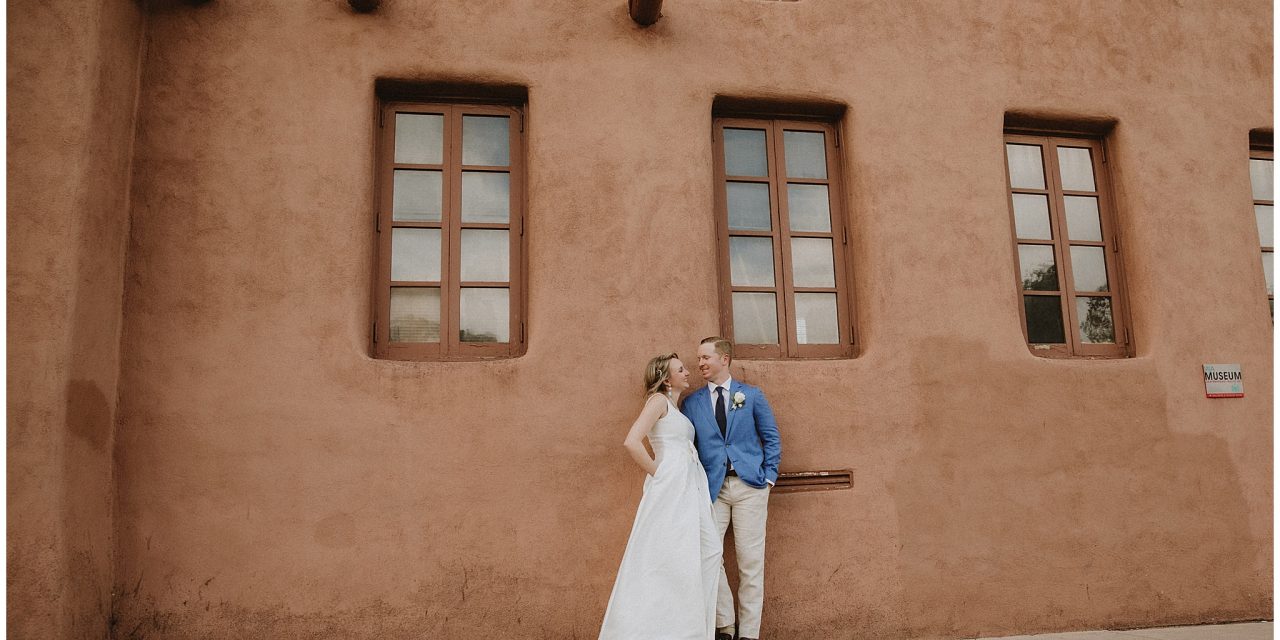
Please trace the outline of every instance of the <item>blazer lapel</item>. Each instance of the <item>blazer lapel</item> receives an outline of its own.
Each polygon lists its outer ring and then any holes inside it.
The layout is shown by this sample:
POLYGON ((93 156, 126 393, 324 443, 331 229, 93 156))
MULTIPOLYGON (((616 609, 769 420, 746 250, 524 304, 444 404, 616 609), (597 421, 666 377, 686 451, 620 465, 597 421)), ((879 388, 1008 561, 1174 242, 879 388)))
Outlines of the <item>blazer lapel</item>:
POLYGON ((737 422, 737 415, 741 412, 741 408, 737 410, 732 409, 734 404, 733 399, 736 394, 741 390, 741 385, 735 378, 730 386, 729 396, 726 400, 727 422, 726 434, 725 438, 727 442, 733 432, 737 422))
MULTIPOLYGON (((715 425, 714 413, 710 410, 708 405, 710 394, 705 384, 701 389, 691 395, 686 402, 694 402, 694 411, 696 416, 702 416, 698 421, 702 424, 708 424, 715 425)), ((718 428, 711 429, 718 434, 718 428)))

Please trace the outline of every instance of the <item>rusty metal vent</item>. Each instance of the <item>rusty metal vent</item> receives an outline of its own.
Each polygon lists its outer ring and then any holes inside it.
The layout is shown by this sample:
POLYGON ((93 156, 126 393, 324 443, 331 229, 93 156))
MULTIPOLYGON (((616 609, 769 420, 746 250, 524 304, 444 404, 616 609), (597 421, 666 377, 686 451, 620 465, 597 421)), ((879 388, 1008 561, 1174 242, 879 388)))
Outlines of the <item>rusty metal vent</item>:
POLYGON ((822 491, 852 488, 852 471, 848 469, 842 470, 831 470, 809 471, 780 473, 777 482, 771 491, 775 493, 786 493, 808 491, 822 491))

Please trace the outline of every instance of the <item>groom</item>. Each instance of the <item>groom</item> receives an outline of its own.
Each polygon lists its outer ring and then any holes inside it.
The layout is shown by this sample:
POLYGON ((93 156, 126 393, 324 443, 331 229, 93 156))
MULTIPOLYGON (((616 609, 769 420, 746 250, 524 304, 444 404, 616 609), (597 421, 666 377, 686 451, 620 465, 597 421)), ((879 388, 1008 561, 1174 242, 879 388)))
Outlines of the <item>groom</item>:
MULTIPOLYGON (((773 414, 761 390, 731 378, 729 369, 734 345, 723 337, 709 337, 702 340, 697 352, 698 368, 707 385, 686 397, 681 410, 694 423, 697 451, 706 472, 717 525, 722 541, 729 524, 733 525, 739 574, 738 632, 741 640, 758 639, 763 605, 765 529, 770 488, 777 481, 781 450, 780 438, 773 414)), ((725 570, 722 565, 716 611, 717 640, 732 640, 735 620, 733 595, 730 591, 725 570)))

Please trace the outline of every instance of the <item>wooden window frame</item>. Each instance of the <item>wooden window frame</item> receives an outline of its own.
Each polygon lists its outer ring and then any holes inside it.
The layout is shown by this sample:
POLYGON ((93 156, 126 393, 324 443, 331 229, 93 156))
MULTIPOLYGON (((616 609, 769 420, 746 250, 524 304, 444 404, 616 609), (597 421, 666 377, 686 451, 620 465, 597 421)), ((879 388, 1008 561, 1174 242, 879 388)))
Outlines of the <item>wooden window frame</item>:
POLYGON ((1131 333, 1122 261, 1119 252, 1121 247, 1104 139, 1098 135, 1053 131, 1006 130, 1002 147, 1005 166, 1005 182, 1012 246, 1014 281, 1023 338, 1032 354, 1052 358, 1124 358, 1133 356, 1131 333), (1024 298, 1028 295, 1057 296, 1061 301, 1065 343, 1032 343, 1029 338, 1024 298), (1059 289, 1055 291, 1033 291, 1023 289, 1018 244, 1033 244, 1053 246, 1059 289), (1084 343, 1081 339, 1075 301, 1078 296, 1111 298, 1115 344, 1084 343), (1051 240, 1020 239, 1017 234, 1013 194, 1033 194, 1048 198, 1051 240), (1102 247, 1110 292, 1075 291, 1070 251, 1071 246, 1102 247), (1103 241, 1099 242, 1068 239, 1064 195, 1097 197, 1103 241), (1008 143, 1040 146, 1046 189, 1012 188, 1007 150, 1008 143), (1093 192, 1064 190, 1061 183, 1057 150, 1059 146, 1089 148, 1095 183, 1093 192))
POLYGON ((377 247, 371 350, 376 358, 399 360, 465 361, 516 357, 524 353, 526 345, 524 218, 525 207, 524 110, 522 106, 482 103, 381 100, 378 116, 377 186, 375 234, 377 247), (440 287, 440 342, 429 343, 392 342, 390 336, 390 295, 392 286, 440 287), (509 288, 509 342, 461 342, 458 329, 460 293, 463 288, 509 288), (394 228, 441 228, 441 280, 437 282, 392 282, 391 277, 392 232, 394 228), (392 215, 394 170, 403 169, 441 170, 443 203, 440 222, 394 221, 392 215), (462 229, 496 229, 509 231, 509 270, 507 282, 462 282, 460 249, 462 229), (461 214, 461 180, 463 171, 509 172, 509 217, 506 223, 463 222, 461 214), (445 117, 442 164, 394 163, 396 113, 440 114, 445 117), (509 116, 509 166, 462 165, 461 141, 463 115, 509 116))
MULTIPOLYGON (((1268 160, 1274 162, 1274 155, 1272 146, 1255 143, 1250 146, 1249 160, 1268 160)), ((1263 238, 1259 237, 1259 245, 1262 254, 1270 253, 1274 254, 1274 244, 1270 245, 1266 245, 1262 244, 1263 238)), ((1264 200, 1252 199, 1252 202, 1255 207, 1259 205, 1272 206, 1274 212, 1274 200, 1264 200)), ((1268 304, 1274 321, 1274 292, 1267 294, 1268 304)), ((1251 199, 1253 188, 1251 177, 1251 199)), ((1265 270, 1264 272, 1264 288, 1265 286, 1265 270)), ((1273 268, 1274 266, 1274 255, 1273 257, 1273 268)))
POLYGON ((735 357, 743 359, 826 359, 849 358, 855 355, 854 311, 851 264, 848 254, 849 233, 844 201, 843 172, 841 167, 839 130, 835 122, 813 119, 717 116, 713 118, 713 144, 714 200, 717 240, 717 258, 719 274, 720 321, 723 335, 735 340, 735 357), (754 287, 734 286, 731 281, 726 183, 731 181, 769 184, 771 231, 734 230, 732 236, 770 237, 774 241, 774 287, 754 287), (733 323, 732 294, 736 292, 775 292, 779 342, 775 345, 746 344, 736 341, 733 323), (798 293, 835 293, 839 336, 837 344, 799 344, 794 318, 794 295, 798 293), (791 241, 793 237, 830 238, 832 242, 835 287, 794 287, 791 263, 791 241), (726 127, 765 130, 768 177, 725 176, 723 131, 726 127), (797 232, 790 229, 786 187, 787 183, 828 185, 832 232, 797 232), (824 134, 827 169, 827 179, 788 178, 785 174, 785 149, 781 141, 784 130, 820 132, 824 134))

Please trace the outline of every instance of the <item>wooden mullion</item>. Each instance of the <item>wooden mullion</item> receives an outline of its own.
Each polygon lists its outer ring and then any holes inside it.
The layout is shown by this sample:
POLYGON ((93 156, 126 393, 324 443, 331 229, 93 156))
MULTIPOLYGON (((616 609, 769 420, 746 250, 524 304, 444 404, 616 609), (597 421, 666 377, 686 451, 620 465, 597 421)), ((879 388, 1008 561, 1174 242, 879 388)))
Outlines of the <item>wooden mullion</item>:
POLYGON ((405 163, 396 163, 392 162, 392 170, 404 170, 427 171, 443 171, 446 165, 440 164, 427 164, 405 163))
POLYGON ((775 231, 751 230, 739 230, 736 229, 728 231, 729 237, 752 237, 773 238, 775 231))
MULTIPOLYGON (((742 182, 749 183, 766 184, 770 183, 771 179, 769 176, 762 177, 758 176, 726 176, 722 179, 726 182, 742 182)), ((721 141, 721 153, 723 153, 722 143, 721 141)))
POLYGON ((1051 225, 1051 234, 1055 241, 1055 250, 1058 269, 1065 337, 1073 353, 1079 354, 1081 345, 1072 293, 1075 289, 1073 275, 1071 268, 1064 199, 1061 185, 1060 170, 1057 160, 1057 143, 1051 139, 1046 139, 1042 152, 1046 184, 1052 193, 1049 201, 1051 225))
POLYGON ((783 358, 795 354, 798 345, 796 337, 791 267, 792 261, 790 242, 789 215, 786 195, 784 191, 788 186, 785 171, 785 146, 783 140, 783 122, 775 120, 769 123, 767 137, 766 149, 769 161, 769 172, 773 180, 771 196, 775 233, 775 284, 778 288, 777 303, 778 336, 783 358))
POLYGON ((444 270, 442 274, 444 281, 441 293, 441 340, 445 353, 450 355, 458 353, 461 343, 459 338, 460 318, 460 242, 461 220, 461 112, 455 107, 449 106, 446 111, 445 122, 445 160, 448 168, 444 179, 447 192, 447 204, 442 216, 445 230, 442 241, 444 270))

